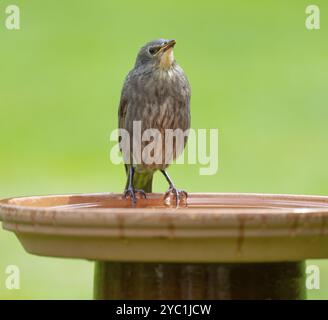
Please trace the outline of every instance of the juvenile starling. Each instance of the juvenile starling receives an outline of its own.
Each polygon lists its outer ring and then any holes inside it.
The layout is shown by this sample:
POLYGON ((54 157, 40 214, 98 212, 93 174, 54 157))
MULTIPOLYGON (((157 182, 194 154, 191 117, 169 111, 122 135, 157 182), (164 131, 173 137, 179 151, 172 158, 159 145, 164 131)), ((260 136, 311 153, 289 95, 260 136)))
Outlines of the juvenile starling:
MULTIPOLYGON (((190 100, 191 92, 188 80, 183 70, 176 62, 172 51, 177 41, 173 40, 158 39, 148 43, 141 48, 137 56, 134 68, 127 75, 122 91, 118 114, 119 120, 119 128, 126 129, 131 138, 131 148, 132 150, 133 128, 133 121, 141 121, 141 134, 147 129, 155 129, 159 130, 163 145, 165 140, 165 129, 171 129, 173 130, 180 129, 184 132, 190 128, 190 100)), ((127 176, 127 181, 124 196, 131 197, 134 204, 136 201, 136 193, 140 193, 146 198, 145 192, 152 192, 152 185, 153 175, 156 170, 160 170, 169 184, 169 188, 166 194, 173 193, 178 205, 180 194, 187 196, 185 192, 177 189, 165 170, 170 165, 163 160, 162 162, 150 163, 142 159, 141 163, 132 164, 132 161, 125 165, 127 176)), ((171 155, 173 161, 182 151, 188 137, 184 137, 182 148, 178 148, 175 140, 171 155)), ((142 142, 142 149, 146 146, 151 142, 142 142)), ((127 150, 121 147, 123 158, 127 150)), ((155 146, 160 148, 165 154, 165 148, 161 146, 155 146)))

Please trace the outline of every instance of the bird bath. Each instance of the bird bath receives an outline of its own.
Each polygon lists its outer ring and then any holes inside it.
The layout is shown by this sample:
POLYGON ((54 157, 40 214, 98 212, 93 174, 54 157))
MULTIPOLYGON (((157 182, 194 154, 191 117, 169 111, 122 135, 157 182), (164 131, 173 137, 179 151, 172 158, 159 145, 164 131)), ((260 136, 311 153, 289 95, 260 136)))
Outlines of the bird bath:
POLYGON ((4 229, 14 232, 28 253, 45 256, 87 259, 96 262, 94 286, 94 298, 99 299, 277 299, 305 299, 305 279, 304 260, 328 258, 328 197, 314 196, 247 194, 189 194, 187 201, 178 208, 164 203, 162 194, 148 194, 148 200, 140 199, 135 207, 131 207, 131 202, 118 194, 86 194, 12 198, 0 202, 0 216, 4 229))

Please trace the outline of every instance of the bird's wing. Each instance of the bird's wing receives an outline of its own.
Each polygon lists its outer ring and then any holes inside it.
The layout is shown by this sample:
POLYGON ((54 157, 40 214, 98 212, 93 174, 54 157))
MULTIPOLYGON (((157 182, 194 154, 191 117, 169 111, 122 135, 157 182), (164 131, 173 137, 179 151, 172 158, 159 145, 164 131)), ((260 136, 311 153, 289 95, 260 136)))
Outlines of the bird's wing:
POLYGON ((118 110, 118 121, 119 119, 118 126, 120 128, 125 128, 125 119, 129 103, 129 92, 131 85, 130 87, 131 77, 131 73, 130 71, 126 78, 122 89, 119 107, 118 110))
POLYGON ((124 94, 124 89, 123 89, 120 101, 118 112, 118 128, 125 128, 125 118, 127 110, 128 102, 128 100, 124 94))
MULTIPOLYGON (((122 89, 120 101, 118 109, 118 128, 121 129, 126 129, 126 123, 125 118, 126 120, 126 115, 129 103, 128 95, 129 85, 129 77, 130 79, 129 73, 125 81, 122 89)), ((128 173, 128 168, 127 164, 125 164, 125 169, 127 175, 128 173)), ((119 136, 119 142, 121 145, 121 136, 119 136)), ((120 144, 120 151, 123 152, 122 148, 120 144)))

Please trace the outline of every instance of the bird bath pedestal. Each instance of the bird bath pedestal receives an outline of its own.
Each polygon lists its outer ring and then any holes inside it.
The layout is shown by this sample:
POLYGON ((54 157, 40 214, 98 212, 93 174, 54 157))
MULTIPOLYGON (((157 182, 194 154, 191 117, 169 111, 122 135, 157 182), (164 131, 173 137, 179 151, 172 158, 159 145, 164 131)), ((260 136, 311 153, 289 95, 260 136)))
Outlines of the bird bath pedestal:
POLYGON ((162 194, 149 194, 146 200, 140 199, 135 207, 131 207, 131 202, 116 194, 84 194, 52 196, 15 198, 3 200, 0 205, 0 218, 5 229, 14 232, 27 252, 44 256, 78 258, 96 261, 94 288, 94 298, 99 299, 305 299, 305 273, 304 260, 328 258, 328 197, 310 196, 245 194, 190 194, 186 202, 177 208, 164 203, 162 194))

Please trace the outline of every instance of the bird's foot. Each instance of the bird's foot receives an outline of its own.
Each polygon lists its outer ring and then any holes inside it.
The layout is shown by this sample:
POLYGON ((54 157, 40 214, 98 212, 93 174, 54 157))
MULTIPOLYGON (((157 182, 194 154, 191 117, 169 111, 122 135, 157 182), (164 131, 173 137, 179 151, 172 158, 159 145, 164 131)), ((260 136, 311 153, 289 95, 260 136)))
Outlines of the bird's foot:
POLYGON ((131 199, 134 205, 135 204, 137 200, 137 196, 139 193, 139 197, 142 198, 146 199, 146 194, 144 190, 140 189, 135 189, 132 187, 128 187, 124 192, 123 197, 127 199, 127 198, 131 198, 131 199))
POLYGON ((180 190, 173 186, 170 186, 170 187, 167 192, 166 192, 164 196, 164 200, 168 200, 171 199, 172 194, 175 200, 176 206, 178 206, 181 200, 182 201, 183 199, 184 203, 188 196, 187 192, 183 190, 180 190))

